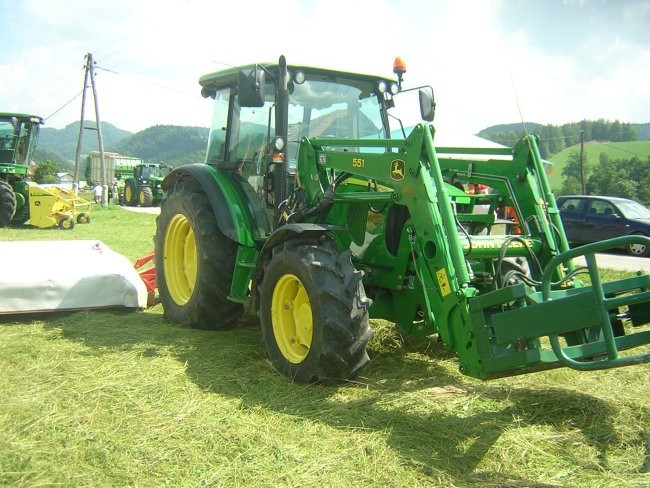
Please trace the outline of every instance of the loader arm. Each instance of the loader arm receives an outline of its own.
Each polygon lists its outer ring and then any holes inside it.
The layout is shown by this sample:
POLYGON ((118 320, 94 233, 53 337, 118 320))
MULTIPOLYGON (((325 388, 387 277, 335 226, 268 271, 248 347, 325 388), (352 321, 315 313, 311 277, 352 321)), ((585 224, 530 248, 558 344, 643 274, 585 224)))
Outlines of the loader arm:
MULTIPOLYGON (((647 275, 631 281, 586 287, 575 278, 572 257, 548 183, 534 137, 526 138, 513 149, 495 150, 482 160, 468 150, 442 149, 440 160, 433 142, 433 128, 418 125, 406 139, 370 140, 303 139, 298 158, 296 189, 302 204, 296 218, 347 227, 349 236, 340 238, 342 249, 348 246, 355 250, 356 266, 365 271, 364 286, 375 302, 370 310, 371 316, 394 320, 403 334, 420 335, 438 333, 445 347, 457 353, 461 373, 484 379, 541 370, 564 365, 578 369, 600 369, 649 360, 644 354, 621 362, 617 351, 650 343, 647 332, 629 329, 633 338, 615 339, 612 324, 601 319, 611 313, 620 320, 625 317, 618 309, 632 303, 638 317, 648 316, 647 275), (448 189, 450 176, 467 182, 486 181, 500 194, 492 200, 516 208, 524 231, 522 235, 474 235, 464 231, 460 218, 493 224, 493 215, 460 214, 448 189), (407 207, 408 216, 400 229, 399 247, 394 254, 376 252, 381 233, 371 229, 382 221, 380 209, 392 206, 407 207), (504 259, 517 257, 528 262, 529 278, 515 283, 498 283, 498 272, 504 259), (595 314, 576 312, 586 306, 601 312, 595 314), (346 179, 362 181, 353 192, 346 179), (629 297, 608 302, 605 296, 613 295, 629 297), (488 277, 480 281, 476 276, 480 272, 488 277), (597 357, 607 351, 607 359, 597 357)), ((598 249, 613 247, 617 243, 604 242, 598 249)), ((395 229, 386 224, 384 236, 395 229)), ((391 222, 388 214, 382 222, 391 222)), ((623 335, 621 326, 616 333, 623 335)))

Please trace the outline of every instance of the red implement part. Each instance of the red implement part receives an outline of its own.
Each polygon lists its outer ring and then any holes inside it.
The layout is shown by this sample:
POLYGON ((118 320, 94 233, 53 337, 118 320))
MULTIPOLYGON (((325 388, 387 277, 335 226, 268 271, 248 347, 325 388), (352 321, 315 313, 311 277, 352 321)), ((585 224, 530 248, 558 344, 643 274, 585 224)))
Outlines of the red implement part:
MULTIPOLYGON (((138 271, 139 275, 145 284, 147 289, 148 295, 147 304, 149 307, 153 306, 157 303, 156 294, 157 285, 156 278, 156 271, 155 266, 153 266, 141 271, 138 271)), ((153 251, 148 254, 136 260, 134 267, 137 270, 153 260, 155 256, 155 251, 153 251)))

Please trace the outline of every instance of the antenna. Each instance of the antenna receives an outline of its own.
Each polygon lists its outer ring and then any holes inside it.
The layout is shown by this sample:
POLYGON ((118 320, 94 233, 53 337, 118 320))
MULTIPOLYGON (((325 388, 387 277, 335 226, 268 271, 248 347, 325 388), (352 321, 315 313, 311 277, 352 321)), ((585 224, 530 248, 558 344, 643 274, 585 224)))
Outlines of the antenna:
POLYGON ((526 138, 526 142, 530 151, 532 152, 532 147, 530 141, 530 135, 527 129, 523 116, 520 104, 517 90, 513 72, 510 66, 509 70, 512 86, 516 104, 519 115, 526 138))
POLYGON ((516 84, 514 79, 514 75, 511 68, 509 68, 509 72, 512 86, 518 113, 524 130, 525 135, 527 136, 529 135, 523 116, 519 100, 516 84))
POLYGON ((103 138, 99 113, 97 92, 95 83, 94 68, 95 63, 91 53, 87 53, 85 60, 85 69, 80 121, 80 125, 78 141, 76 152, 75 170, 73 180, 73 187, 75 191, 78 185, 79 177, 80 158, 83 140, 83 133, 84 129, 97 131, 100 157, 101 179, 101 183, 103 188, 101 201, 101 205, 105 206, 107 202, 107 193, 106 168, 104 154, 103 138), (86 93, 88 86, 88 78, 90 77, 95 109, 96 127, 85 126, 85 111, 86 93))

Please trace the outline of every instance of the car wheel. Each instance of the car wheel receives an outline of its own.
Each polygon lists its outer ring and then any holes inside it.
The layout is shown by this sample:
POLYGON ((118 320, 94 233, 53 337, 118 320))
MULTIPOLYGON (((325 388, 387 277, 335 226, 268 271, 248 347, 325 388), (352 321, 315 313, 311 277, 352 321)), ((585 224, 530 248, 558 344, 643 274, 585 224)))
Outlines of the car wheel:
MULTIPOLYGON (((626 249, 628 253, 632 256, 641 257, 646 257, 650 256, 650 247, 639 243, 635 243, 633 244, 629 244, 626 249)), ((633 234, 635 235, 639 235, 643 236, 643 234, 633 234)))

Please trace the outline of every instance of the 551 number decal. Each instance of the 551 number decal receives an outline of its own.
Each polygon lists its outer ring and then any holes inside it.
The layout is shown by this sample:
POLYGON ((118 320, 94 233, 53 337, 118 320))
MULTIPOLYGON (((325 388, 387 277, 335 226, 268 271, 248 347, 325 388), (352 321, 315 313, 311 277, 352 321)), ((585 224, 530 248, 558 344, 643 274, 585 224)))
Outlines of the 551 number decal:
POLYGON ((365 167, 365 159, 361 158, 352 158, 352 167, 358 168, 362 168, 365 167))

